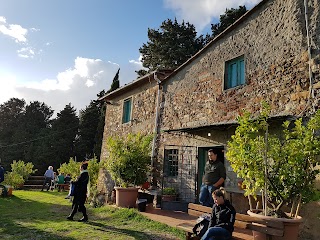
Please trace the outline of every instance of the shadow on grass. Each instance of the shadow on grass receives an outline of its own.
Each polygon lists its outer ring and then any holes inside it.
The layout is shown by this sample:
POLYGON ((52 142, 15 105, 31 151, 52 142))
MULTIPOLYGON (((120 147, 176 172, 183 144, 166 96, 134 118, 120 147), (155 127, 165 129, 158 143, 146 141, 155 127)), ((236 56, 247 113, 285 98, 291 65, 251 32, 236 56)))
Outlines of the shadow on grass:
MULTIPOLYGON (((140 240, 161 239, 165 239, 160 232, 144 229, 125 229, 125 225, 114 226, 113 224, 107 225, 113 218, 105 217, 101 218, 93 213, 89 207, 89 221, 85 223, 72 222, 67 220, 66 217, 71 211, 71 204, 68 200, 64 199, 66 193, 31 191, 22 191, 9 198, 0 198, 0 239, 24 240, 31 239, 52 239, 73 240, 82 237, 85 231, 89 240, 92 236, 96 237, 99 232, 106 234, 105 237, 117 235, 129 236, 134 239, 140 240)), ((78 213, 76 217, 82 217, 82 213, 78 213)))
MULTIPOLYGON (((151 232, 150 234, 140 231, 131 230, 118 228, 112 226, 106 225, 102 223, 91 221, 89 221, 85 224, 91 225, 97 228, 99 228, 98 230, 105 232, 113 233, 117 233, 133 237, 138 240, 144 239, 148 240, 151 239, 151 232)), ((158 236, 157 238, 157 234, 153 234, 152 233, 153 239, 159 239, 162 237, 158 236)))
MULTIPOLYGON (((67 211, 68 206, 56 204, 39 202, 31 199, 17 197, 15 195, 5 198, 0 198, 0 233, 1 239, 51 239, 74 240, 75 238, 63 236, 64 232, 60 234, 51 233, 56 230, 47 231, 42 229, 40 225, 47 221, 53 222, 57 222, 61 221, 61 216, 54 209, 66 209, 63 211, 67 211), (39 223, 39 228, 35 227, 39 223)), ((42 196, 36 193, 38 197, 42 196)))

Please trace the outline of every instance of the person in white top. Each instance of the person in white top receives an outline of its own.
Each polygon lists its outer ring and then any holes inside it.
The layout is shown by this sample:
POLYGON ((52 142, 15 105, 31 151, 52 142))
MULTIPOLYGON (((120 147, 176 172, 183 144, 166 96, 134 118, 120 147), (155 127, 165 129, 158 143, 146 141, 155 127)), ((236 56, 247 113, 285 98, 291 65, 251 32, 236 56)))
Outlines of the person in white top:
POLYGON ((41 191, 43 191, 44 186, 47 184, 47 191, 48 191, 51 185, 52 180, 54 180, 54 176, 53 167, 51 166, 49 166, 44 175, 44 179, 45 177, 41 191))

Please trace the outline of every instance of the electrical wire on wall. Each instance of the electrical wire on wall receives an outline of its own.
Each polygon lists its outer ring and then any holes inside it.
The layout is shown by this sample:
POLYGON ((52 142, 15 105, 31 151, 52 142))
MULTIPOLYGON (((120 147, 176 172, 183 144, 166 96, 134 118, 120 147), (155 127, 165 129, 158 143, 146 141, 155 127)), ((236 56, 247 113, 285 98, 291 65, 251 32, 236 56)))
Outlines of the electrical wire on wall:
POLYGON ((304 7, 305 23, 306 33, 308 52, 308 63, 309 83, 309 94, 307 103, 305 107, 298 115, 298 117, 301 117, 305 112, 310 104, 311 104, 311 114, 315 113, 315 107, 313 103, 312 104, 312 100, 314 100, 314 95, 313 80, 313 76, 311 63, 312 59, 311 46, 309 32, 309 28, 308 11, 308 7, 307 0, 304 0, 304 7))

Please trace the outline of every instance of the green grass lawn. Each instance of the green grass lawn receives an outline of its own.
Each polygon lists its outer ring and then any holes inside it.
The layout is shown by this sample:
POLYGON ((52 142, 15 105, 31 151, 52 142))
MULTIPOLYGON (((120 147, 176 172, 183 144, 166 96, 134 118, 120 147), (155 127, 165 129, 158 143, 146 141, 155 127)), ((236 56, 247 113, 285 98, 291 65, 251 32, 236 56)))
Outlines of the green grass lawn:
MULTIPOLYGON (((98 208, 93 208, 87 205, 89 221, 85 223, 74 221, 67 221, 66 216, 71 212, 71 202, 63 197, 68 193, 64 192, 50 192, 14 190, 12 197, 0 198, 0 239, 10 239, 14 240, 23 239, 42 239, 64 239, 68 240, 77 239, 101 239, 124 240, 134 239, 139 240, 184 239, 184 233, 176 229, 160 223, 149 220, 143 216, 135 209, 123 209, 110 206, 106 206, 98 208)), ((76 220, 83 216, 80 212, 74 217, 76 220)))

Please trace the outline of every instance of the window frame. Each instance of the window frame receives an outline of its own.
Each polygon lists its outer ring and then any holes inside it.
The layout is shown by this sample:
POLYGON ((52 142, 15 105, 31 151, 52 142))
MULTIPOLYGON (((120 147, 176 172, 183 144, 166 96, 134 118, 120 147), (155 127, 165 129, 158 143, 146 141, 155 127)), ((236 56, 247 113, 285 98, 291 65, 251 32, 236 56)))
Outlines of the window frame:
POLYGON ((165 165, 164 172, 166 177, 178 177, 179 173, 179 149, 165 149, 165 158, 164 167, 165 165))
POLYGON ((124 124, 129 123, 132 119, 132 97, 128 98, 127 98, 123 100, 122 115, 122 124, 124 124), (129 110, 127 110, 127 103, 129 103, 129 110))
POLYGON ((225 62, 225 69, 224 86, 224 90, 226 90, 238 87, 246 84, 245 71, 245 60, 244 55, 242 55, 225 62), (231 75, 236 74, 236 76, 231 77, 233 76, 231 75), (231 66, 235 66, 236 69, 235 69, 231 66))

